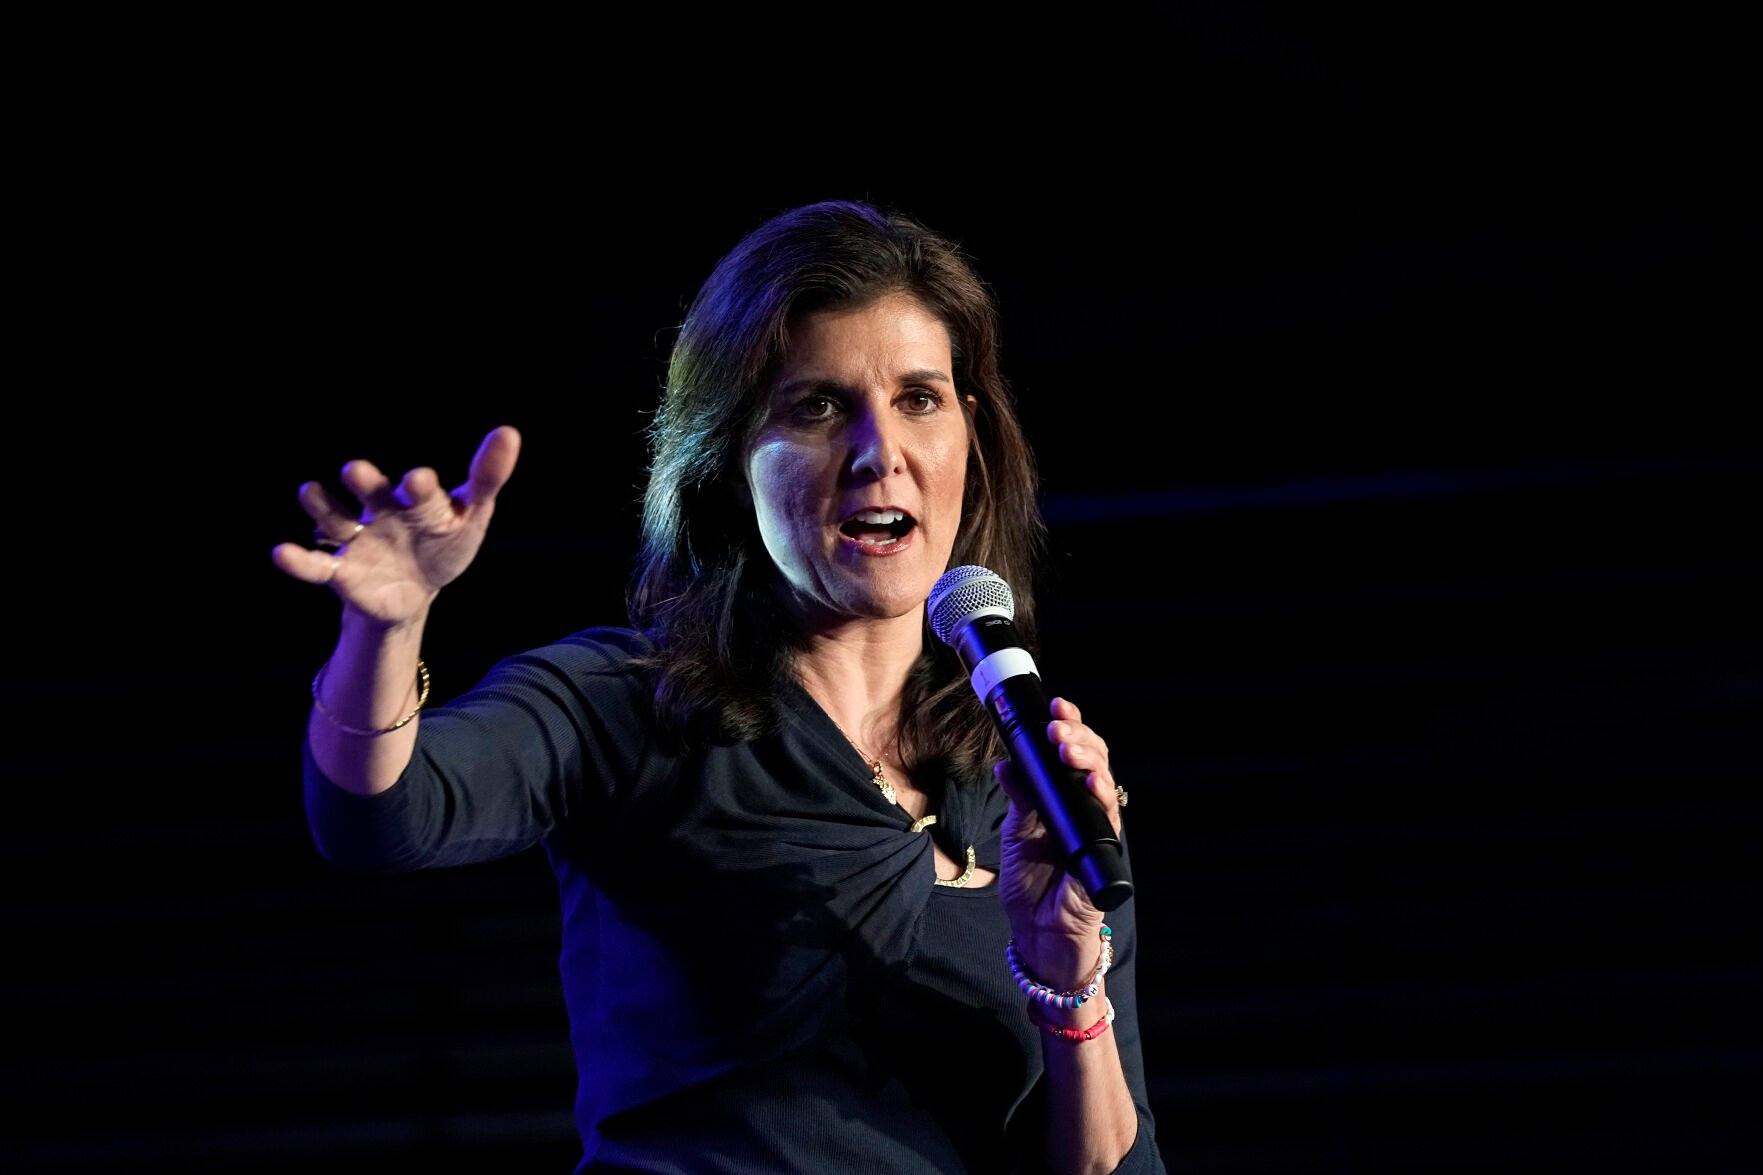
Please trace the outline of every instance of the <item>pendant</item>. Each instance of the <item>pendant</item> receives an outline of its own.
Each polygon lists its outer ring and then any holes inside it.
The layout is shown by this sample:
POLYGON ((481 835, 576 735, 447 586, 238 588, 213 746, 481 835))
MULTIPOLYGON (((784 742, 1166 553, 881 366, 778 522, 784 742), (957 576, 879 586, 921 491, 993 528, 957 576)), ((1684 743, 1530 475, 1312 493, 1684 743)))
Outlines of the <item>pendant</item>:
POLYGON ((889 803, 897 806, 897 798, 891 783, 887 780, 883 772, 883 766, 881 760, 875 760, 870 763, 873 771, 872 781, 881 791, 889 803))

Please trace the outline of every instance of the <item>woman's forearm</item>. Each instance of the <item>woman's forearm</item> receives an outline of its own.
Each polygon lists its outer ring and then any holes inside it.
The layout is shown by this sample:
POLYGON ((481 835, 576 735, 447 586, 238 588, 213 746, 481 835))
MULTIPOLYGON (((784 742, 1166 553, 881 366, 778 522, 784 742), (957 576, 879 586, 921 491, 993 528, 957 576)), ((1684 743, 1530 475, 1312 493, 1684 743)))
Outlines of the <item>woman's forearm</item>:
POLYGON ((368 796, 388 789, 401 777, 413 754, 420 715, 389 734, 361 735, 345 732, 338 723, 360 729, 383 730, 409 714, 417 699, 417 667, 427 611, 408 623, 388 628, 376 625, 345 606, 341 635, 322 679, 319 698, 331 719, 314 706, 309 717, 308 738, 314 761, 330 780, 347 791, 368 796))
MULTIPOLYGON (((1104 1175, 1115 1170, 1136 1141, 1138 1119, 1112 1030, 1090 1041, 1068 1041, 1042 1031, 1045 1073, 1048 1089, 1044 1154, 1048 1167, 1059 1175, 1104 1175)), ((1104 976, 1096 996, 1079 1008, 1065 1011, 1038 1010, 1044 1019, 1056 1024, 1084 1029, 1101 1017, 1105 1008, 1106 980, 1104 976)))

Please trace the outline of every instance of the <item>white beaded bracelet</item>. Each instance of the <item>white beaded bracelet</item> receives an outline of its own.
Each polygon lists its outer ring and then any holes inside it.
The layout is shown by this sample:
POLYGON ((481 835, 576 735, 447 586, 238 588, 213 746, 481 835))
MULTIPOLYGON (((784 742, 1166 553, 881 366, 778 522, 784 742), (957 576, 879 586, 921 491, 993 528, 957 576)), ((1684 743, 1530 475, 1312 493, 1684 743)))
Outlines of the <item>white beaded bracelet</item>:
POLYGON ((1097 993, 1102 976, 1106 973, 1113 960, 1112 929, 1104 923, 1099 932, 1102 944, 1101 958, 1096 971, 1086 984, 1067 992, 1060 992, 1035 980, 1026 974, 1013 937, 1007 945, 1006 954, 1013 976, 1026 996, 1049 1007, 1072 1008, 1080 1007, 1097 993))

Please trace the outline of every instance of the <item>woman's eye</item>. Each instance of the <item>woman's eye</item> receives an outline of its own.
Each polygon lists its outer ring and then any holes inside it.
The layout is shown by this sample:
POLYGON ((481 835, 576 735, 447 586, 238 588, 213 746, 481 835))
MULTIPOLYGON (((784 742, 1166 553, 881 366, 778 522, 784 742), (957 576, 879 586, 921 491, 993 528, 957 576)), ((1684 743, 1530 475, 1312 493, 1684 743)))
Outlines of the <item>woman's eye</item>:
POLYGON ((793 411, 795 416, 804 420, 815 421, 829 419, 837 405, 831 398, 823 395, 815 395, 798 402, 793 411))
MULTIPOLYGON (((809 423, 829 421, 843 410, 841 402, 834 397, 823 394, 814 394, 799 401, 790 408, 790 415, 798 421, 809 423)), ((942 393, 929 389, 919 388, 910 390, 902 396, 899 402, 905 405, 905 410, 912 415, 929 415, 943 407, 946 398, 942 393)))

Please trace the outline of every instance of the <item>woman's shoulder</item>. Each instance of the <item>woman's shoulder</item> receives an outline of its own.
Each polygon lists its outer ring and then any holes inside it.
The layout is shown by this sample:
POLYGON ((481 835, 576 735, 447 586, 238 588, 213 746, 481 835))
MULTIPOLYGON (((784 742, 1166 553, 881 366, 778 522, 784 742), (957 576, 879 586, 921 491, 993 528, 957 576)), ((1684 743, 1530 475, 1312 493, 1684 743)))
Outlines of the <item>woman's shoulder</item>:
POLYGON ((551 646, 572 648, 594 653, 621 664, 654 653, 658 647, 648 634, 636 629, 622 626, 593 626, 570 634, 551 646))
POLYGON ((641 631, 621 626, 594 626, 577 631, 549 644, 528 650, 517 656, 523 660, 548 662, 574 676, 589 675, 636 675, 644 666, 644 660, 658 650, 655 642, 641 631))

